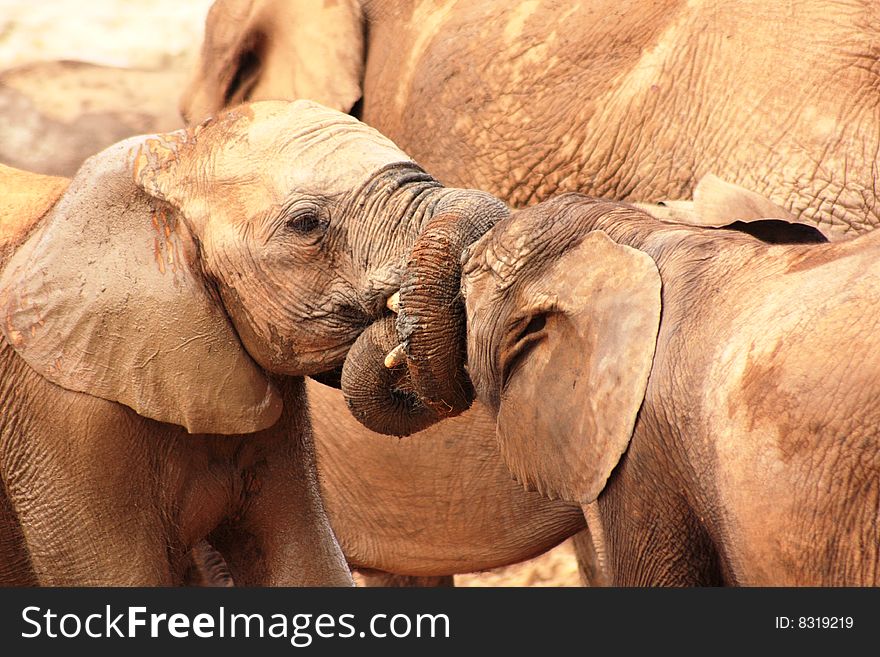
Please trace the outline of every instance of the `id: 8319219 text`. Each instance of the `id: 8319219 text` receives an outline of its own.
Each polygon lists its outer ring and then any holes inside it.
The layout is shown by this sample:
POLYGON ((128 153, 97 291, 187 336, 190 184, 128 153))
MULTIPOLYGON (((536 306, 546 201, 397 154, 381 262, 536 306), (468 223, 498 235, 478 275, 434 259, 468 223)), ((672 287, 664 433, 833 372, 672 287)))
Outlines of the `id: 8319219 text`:
POLYGON ((854 618, 850 616, 800 616, 796 617, 778 616, 775 619, 775 629, 852 629, 854 626, 854 618))

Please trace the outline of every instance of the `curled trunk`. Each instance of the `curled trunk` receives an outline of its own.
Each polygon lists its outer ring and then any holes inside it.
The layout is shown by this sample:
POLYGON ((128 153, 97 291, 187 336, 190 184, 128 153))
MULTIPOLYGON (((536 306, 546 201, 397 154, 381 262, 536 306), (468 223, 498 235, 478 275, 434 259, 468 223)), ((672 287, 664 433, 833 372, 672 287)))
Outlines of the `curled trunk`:
POLYGON ((393 435, 407 435, 421 430, 442 419, 460 414, 470 406, 475 394, 466 370, 466 323, 463 304, 460 296, 461 256, 465 248, 485 233, 496 222, 508 214, 507 208, 495 198, 481 192, 456 190, 438 204, 432 217, 425 223, 410 253, 401 286, 395 332, 394 316, 381 320, 365 331, 349 353, 343 373, 342 385, 346 400, 354 416, 373 431, 393 435), (401 343, 406 356, 405 366, 385 367, 385 357, 401 343))
POLYGON ((466 325, 463 306, 459 297, 460 255, 470 236, 461 235, 463 228, 456 215, 444 214, 431 219, 412 252, 400 293, 400 309, 398 317, 398 336, 406 354, 406 362, 414 382, 414 388, 424 404, 442 418, 457 415, 468 408, 473 398, 473 387, 463 368, 466 325))
POLYGON ((349 352, 342 370, 341 385, 345 400, 354 417, 367 428, 380 433, 401 436, 406 436, 426 428, 438 420, 436 414, 423 404, 414 390, 405 363, 391 369, 384 366, 384 358, 399 342, 394 317, 387 317, 376 322, 362 333, 349 352))

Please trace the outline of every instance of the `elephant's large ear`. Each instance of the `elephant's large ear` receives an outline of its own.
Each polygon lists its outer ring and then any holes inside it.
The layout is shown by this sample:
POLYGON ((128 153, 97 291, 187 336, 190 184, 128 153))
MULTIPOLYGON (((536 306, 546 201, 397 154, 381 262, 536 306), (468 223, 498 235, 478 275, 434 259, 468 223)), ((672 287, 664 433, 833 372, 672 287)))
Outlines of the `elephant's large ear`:
POLYGON ((511 471, 522 482, 534 486, 543 494, 585 504, 595 501, 629 443, 637 414, 642 404, 652 363, 660 317, 660 276, 654 261, 645 253, 614 243, 604 232, 593 232, 559 258, 534 286, 529 286, 537 307, 548 307, 548 313, 531 319, 535 341, 510 372, 500 402, 497 425, 501 451, 511 471))
POLYGON ((365 54, 364 24, 359 0, 339 0, 335 3, 316 0, 220 0, 213 5, 206 21, 205 38, 197 70, 181 100, 181 111, 188 122, 198 122, 207 116, 245 101, 311 99, 338 111, 349 112, 361 97, 365 54))
POLYGON ((176 166, 187 164, 178 152, 174 134, 161 138, 136 138, 122 142, 88 160, 34 233, 13 256, 0 276, 0 329, 22 358, 37 372, 60 386, 125 404, 146 417, 183 426, 193 433, 246 433, 272 426, 282 412, 278 393, 242 347, 232 326, 200 271, 197 245, 174 207, 145 193, 135 182, 135 168, 140 179, 150 181, 153 168, 163 167, 163 185, 173 185, 176 166))
POLYGON ((769 199, 755 192, 725 181, 712 174, 705 174, 695 186, 693 201, 665 201, 658 205, 635 204, 658 219, 699 227, 736 229, 768 242, 777 243, 793 243, 826 242, 829 238, 814 224, 803 221, 769 199))

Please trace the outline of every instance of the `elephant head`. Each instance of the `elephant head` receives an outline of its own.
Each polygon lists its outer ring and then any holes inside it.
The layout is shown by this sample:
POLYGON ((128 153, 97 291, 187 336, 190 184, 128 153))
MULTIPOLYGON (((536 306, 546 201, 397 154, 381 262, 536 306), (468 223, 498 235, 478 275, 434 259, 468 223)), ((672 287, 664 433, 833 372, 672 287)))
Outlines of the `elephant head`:
POLYGON ((272 426, 282 409, 271 375, 313 375, 340 367, 350 347, 367 326, 389 314, 384 301, 400 284, 406 257, 421 229, 436 214, 486 215, 483 195, 443 189, 391 142, 353 118, 308 101, 246 104, 192 129, 126 140, 90 159, 8 263, 0 277, 1 330, 30 367, 61 386, 125 404, 145 416, 182 425, 191 432, 244 433, 272 426))
POLYGON ((206 20, 205 37, 197 68, 180 102, 180 112, 188 123, 245 101, 307 98, 343 112, 350 112, 361 97, 364 62, 365 32, 360 4, 357 0, 326 2, 322 0, 219 0, 212 5, 206 20))
POLYGON ((461 291, 466 305, 469 372, 478 396, 494 414, 502 455, 516 478, 550 497, 588 504, 596 499, 629 443, 647 389, 661 318, 661 277, 656 258, 687 258, 689 254, 675 248, 678 238, 695 230, 733 229, 772 243, 803 243, 828 241, 814 227, 792 222, 794 218, 754 193, 708 176, 700 182, 694 202, 640 207, 663 221, 653 221, 632 205, 603 201, 578 195, 564 195, 510 215, 465 251, 461 291))
POLYGON ((615 243, 604 232, 590 232, 571 216, 558 216, 549 202, 517 213, 499 224, 466 252, 462 286, 468 317, 468 362, 478 396, 495 413, 497 433, 504 459, 516 478, 546 495, 587 504, 595 500, 627 445, 647 386, 659 324, 661 283, 656 264, 646 253, 615 243))

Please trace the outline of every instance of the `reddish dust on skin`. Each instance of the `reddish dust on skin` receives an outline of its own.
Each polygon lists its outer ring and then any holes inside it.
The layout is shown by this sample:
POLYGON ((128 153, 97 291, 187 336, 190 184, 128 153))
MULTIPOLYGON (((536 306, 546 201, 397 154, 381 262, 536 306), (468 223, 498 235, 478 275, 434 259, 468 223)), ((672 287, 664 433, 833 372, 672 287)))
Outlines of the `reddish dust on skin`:
POLYGON ((181 259, 179 240, 174 239, 177 223, 173 216, 169 216, 168 212, 164 209, 156 209, 151 214, 151 222, 156 234, 154 238, 154 258, 158 266, 160 273, 165 274, 167 265, 173 273, 177 273, 177 264, 181 259))
MULTIPOLYGON (((196 142, 194 130, 188 130, 165 134, 158 137, 145 140, 139 147, 134 157, 133 177, 136 182, 143 184, 148 188, 152 188, 157 179, 161 178, 166 167, 177 162, 182 146, 190 147, 196 142), (149 179, 144 174, 145 170, 149 172, 149 179)), ((177 273, 177 264, 181 259, 179 240, 173 239, 177 225, 175 218, 169 215, 167 209, 157 208, 151 214, 151 223, 156 234, 153 241, 154 258, 162 275, 166 272, 166 265, 173 273, 177 273)))
POLYGON ((7 314, 6 321, 6 332, 11 344, 15 348, 20 348, 24 343, 24 337, 22 333, 14 328, 11 320, 11 316, 7 314))
POLYGON ((149 183, 154 178, 161 178, 166 167, 177 162, 182 147, 194 145, 196 140, 194 130, 187 129, 160 135, 156 137, 147 139, 139 146, 134 157, 133 176, 136 183, 147 183, 146 187, 155 187, 149 183), (144 172, 146 168, 149 172, 149 179, 145 179, 144 172))

